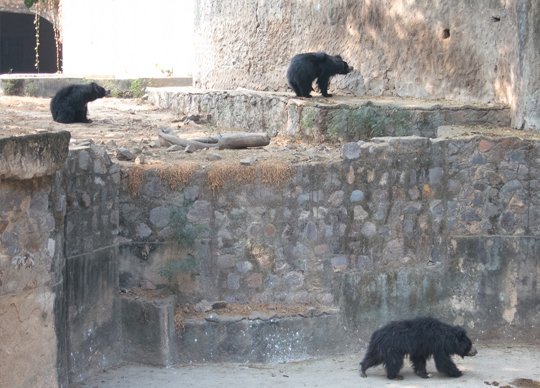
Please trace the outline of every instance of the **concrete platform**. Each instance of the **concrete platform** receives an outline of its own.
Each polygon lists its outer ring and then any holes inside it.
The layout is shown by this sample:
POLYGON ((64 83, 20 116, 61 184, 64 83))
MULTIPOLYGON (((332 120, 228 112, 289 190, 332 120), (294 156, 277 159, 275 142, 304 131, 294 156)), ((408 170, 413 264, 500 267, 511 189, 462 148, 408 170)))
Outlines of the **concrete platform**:
POLYGON ((507 106, 463 103, 451 101, 391 97, 345 96, 334 95, 330 98, 315 96, 310 99, 293 97, 293 93, 262 92, 243 89, 231 90, 207 90, 179 87, 150 88, 146 89, 150 102, 163 109, 169 109, 180 115, 199 115, 206 116, 209 122, 219 128, 231 128, 254 132, 265 132, 272 136, 281 135, 319 142, 326 141, 353 141, 383 136, 402 136, 415 135, 427 137, 436 137, 437 127, 444 125, 473 125, 480 124, 488 126, 502 127, 510 125, 510 110, 507 106))
POLYGON ((161 368, 130 364, 101 373, 87 380, 83 383, 72 387, 129 388, 139 387, 154 388, 191 387, 220 388, 224 387, 293 388, 301 387, 348 388, 374 387, 441 388, 459 387, 472 388, 497 386, 502 387, 540 387, 540 349, 523 346, 500 346, 478 346, 479 354, 475 357, 462 359, 458 357, 453 360, 464 373, 462 377, 454 379, 439 375, 436 370, 432 360, 428 361, 427 369, 433 376, 429 379, 422 379, 416 376, 406 361, 402 372, 405 380, 395 381, 386 379, 384 369, 380 366, 368 370, 368 378, 360 378, 357 367, 363 353, 352 356, 344 356, 299 362, 262 364, 240 364, 228 363, 206 364, 185 364, 167 368, 161 368))

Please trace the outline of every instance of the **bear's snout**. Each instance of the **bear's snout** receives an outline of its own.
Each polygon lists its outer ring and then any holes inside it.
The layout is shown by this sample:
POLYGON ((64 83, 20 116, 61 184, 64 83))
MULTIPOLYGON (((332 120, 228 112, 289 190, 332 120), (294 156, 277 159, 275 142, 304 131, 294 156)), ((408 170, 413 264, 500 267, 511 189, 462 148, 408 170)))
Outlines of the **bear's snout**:
POLYGON ((475 347, 473 345, 470 350, 466 355, 466 356, 470 356, 471 357, 476 355, 477 353, 477 351, 475 347))

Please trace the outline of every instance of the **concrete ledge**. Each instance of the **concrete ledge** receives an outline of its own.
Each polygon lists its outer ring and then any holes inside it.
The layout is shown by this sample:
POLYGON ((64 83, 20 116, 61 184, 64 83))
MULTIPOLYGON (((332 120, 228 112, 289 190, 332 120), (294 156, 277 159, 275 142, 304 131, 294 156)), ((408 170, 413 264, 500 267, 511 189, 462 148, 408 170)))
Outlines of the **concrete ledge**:
POLYGON ((181 114, 207 115, 212 124, 224 128, 234 128, 255 132, 264 131, 271 136, 282 135, 317 141, 353 141, 383 136, 405 136, 414 135, 428 137, 436 137, 437 128, 442 125, 469 125, 482 124, 494 126, 510 126, 510 110, 507 106, 459 103, 450 101, 433 101, 407 98, 335 96, 331 98, 315 97, 311 99, 295 98, 289 93, 261 92, 242 89, 236 90, 205 90, 175 87, 177 88, 147 88, 149 100, 158 107, 172 110, 181 114))
POLYGON ((72 84, 79 84, 83 83, 96 82, 111 91, 111 95, 115 97, 141 97, 144 93, 146 87, 190 86, 192 83, 192 79, 187 77, 183 78, 150 78, 118 79, 110 77, 89 77, 67 76, 56 74, 51 75, 19 74, 5 74, 0 77, 0 94, 11 95, 50 98, 62 87, 72 84))
POLYGON ((49 175, 62 168, 65 161, 67 159, 69 142, 71 136, 68 131, 60 131, 58 132, 53 132, 16 137, 0 137, 0 179, 31 179, 49 175))
POLYGON ((326 314, 312 317, 303 317, 299 316, 267 319, 245 319, 231 317, 227 320, 213 321, 198 319, 187 320, 182 331, 178 333, 179 353, 178 362, 284 362, 294 360, 302 360, 358 350, 359 344, 352 341, 338 314, 326 314))

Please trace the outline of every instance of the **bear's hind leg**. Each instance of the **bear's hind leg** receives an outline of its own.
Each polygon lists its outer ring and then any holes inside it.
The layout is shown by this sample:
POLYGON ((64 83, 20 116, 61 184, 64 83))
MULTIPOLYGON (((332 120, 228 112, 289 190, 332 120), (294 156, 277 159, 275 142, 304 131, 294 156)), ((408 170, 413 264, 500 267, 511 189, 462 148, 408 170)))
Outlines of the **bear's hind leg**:
POLYGON ((403 365, 403 360, 404 354, 390 354, 384 361, 388 379, 402 380, 403 376, 399 375, 399 371, 400 371, 403 365))
POLYGON ((462 376, 462 372, 460 371, 448 355, 444 354, 434 354, 434 359, 437 370, 441 373, 443 373, 450 377, 458 377, 462 376))
POLYGON ((59 123, 65 123, 67 124, 76 122, 76 112, 72 109, 68 107, 64 106, 61 106, 57 111, 57 113, 55 117, 53 117, 54 121, 58 122, 59 123))
POLYGON ((426 365, 426 358, 421 356, 417 356, 411 355, 410 357, 411 363, 412 361, 414 371, 416 375, 422 378, 430 378, 431 376, 428 372, 427 374, 426 365))
POLYGON ((295 93, 297 97, 301 97, 301 91, 295 82, 289 82, 289 86, 292 88, 295 93))

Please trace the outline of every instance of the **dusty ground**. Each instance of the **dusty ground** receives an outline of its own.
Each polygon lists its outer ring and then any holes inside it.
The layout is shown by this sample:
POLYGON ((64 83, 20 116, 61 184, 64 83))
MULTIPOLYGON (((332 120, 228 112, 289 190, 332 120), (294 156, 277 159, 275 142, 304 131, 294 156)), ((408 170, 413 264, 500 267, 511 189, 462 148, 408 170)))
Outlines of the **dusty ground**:
POLYGON ((226 160, 234 159, 256 158, 256 161, 271 159, 294 162, 318 161, 322 158, 332 158, 339 157, 339 148, 326 145, 304 144, 274 137, 269 145, 263 148, 256 148, 241 150, 225 150, 211 149, 187 153, 182 150, 171 151, 168 145, 161 145, 157 134, 160 127, 172 128, 178 136, 189 138, 195 137, 214 136, 218 133, 235 132, 234 129, 222 128, 218 130, 204 123, 197 123, 168 111, 161 110, 141 100, 131 99, 103 98, 88 104, 88 117, 94 122, 87 124, 61 124, 53 121, 49 109, 49 99, 28 97, 0 96, 0 136, 14 136, 61 130, 71 131, 71 146, 86 145, 89 141, 105 147, 113 159, 119 148, 128 148, 135 156, 144 154, 145 164, 172 163, 182 160, 204 163, 217 158, 226 160))
POLYGON ((391 381, 386 379, 383 368, 379 366, 368 370, 368 378, 360 378, 357 367, 362 355, 337 357, 325 359, 281 364, 224 364, 182 365, 169 368, 163 368, 135 365, 126 365, 97 375, 76 387, 115 388, 141 387, 150 388, 197 387, 211 388, 238 387, 277 387, 284 388, 304 387, 353 388, 364 387, 406 387, 410 388, 425 387, 493 387, 540 388, 540 349, 529 347, 478 346, 479 353, 475 358, 453 359, 464 374, 461 378, 453 379, 441 376, 436 372, 432 361, 428 362, 428 370, 434 376, 430 379, 424 380, 416 376, 407 364, 402 371, 404 381, 391 381))
MULTIPOLYGON (((339 158, 340 146, 325 144, 310 144, 278 137, 272 139, 270 145, 263 148, 256 148, 241 150, 225 150, 211 149, 187 153, 182 150, 171 151, 168 146, 161 144, 157 133, 160 127, 171 128, 176 135, 188 138, 206 136, 214 136, 219 133, 234 132, 234 128, 214 128, 202 122, 195 122, 168 111, 161 110, 141 100, 131 99, 105 98, 89 103, 89 117, 94 122, 87 124, 61 124, 53 122, 49 109, 49 99, 43 98, 0 96, 0 136, 12 136, 60 130, 67 130, 71 132, 71 146, 84 145, 90 142, 104 146, 112 157, 116 157, 118 148, 126 148, 136 156, 143 155, 146 164, 174 163, 183 160, 204 164, 212 160, 240 160, 252 157, 255 161, 276 160, 293 163, 300 162, 311 162, 339 158)), ((507 129, 499 129, 476 127, 449 127, 440 134, 445 137, 478 135, 501 136, 513 136, 540 139, 540 133, 528 132, 507 129)))

